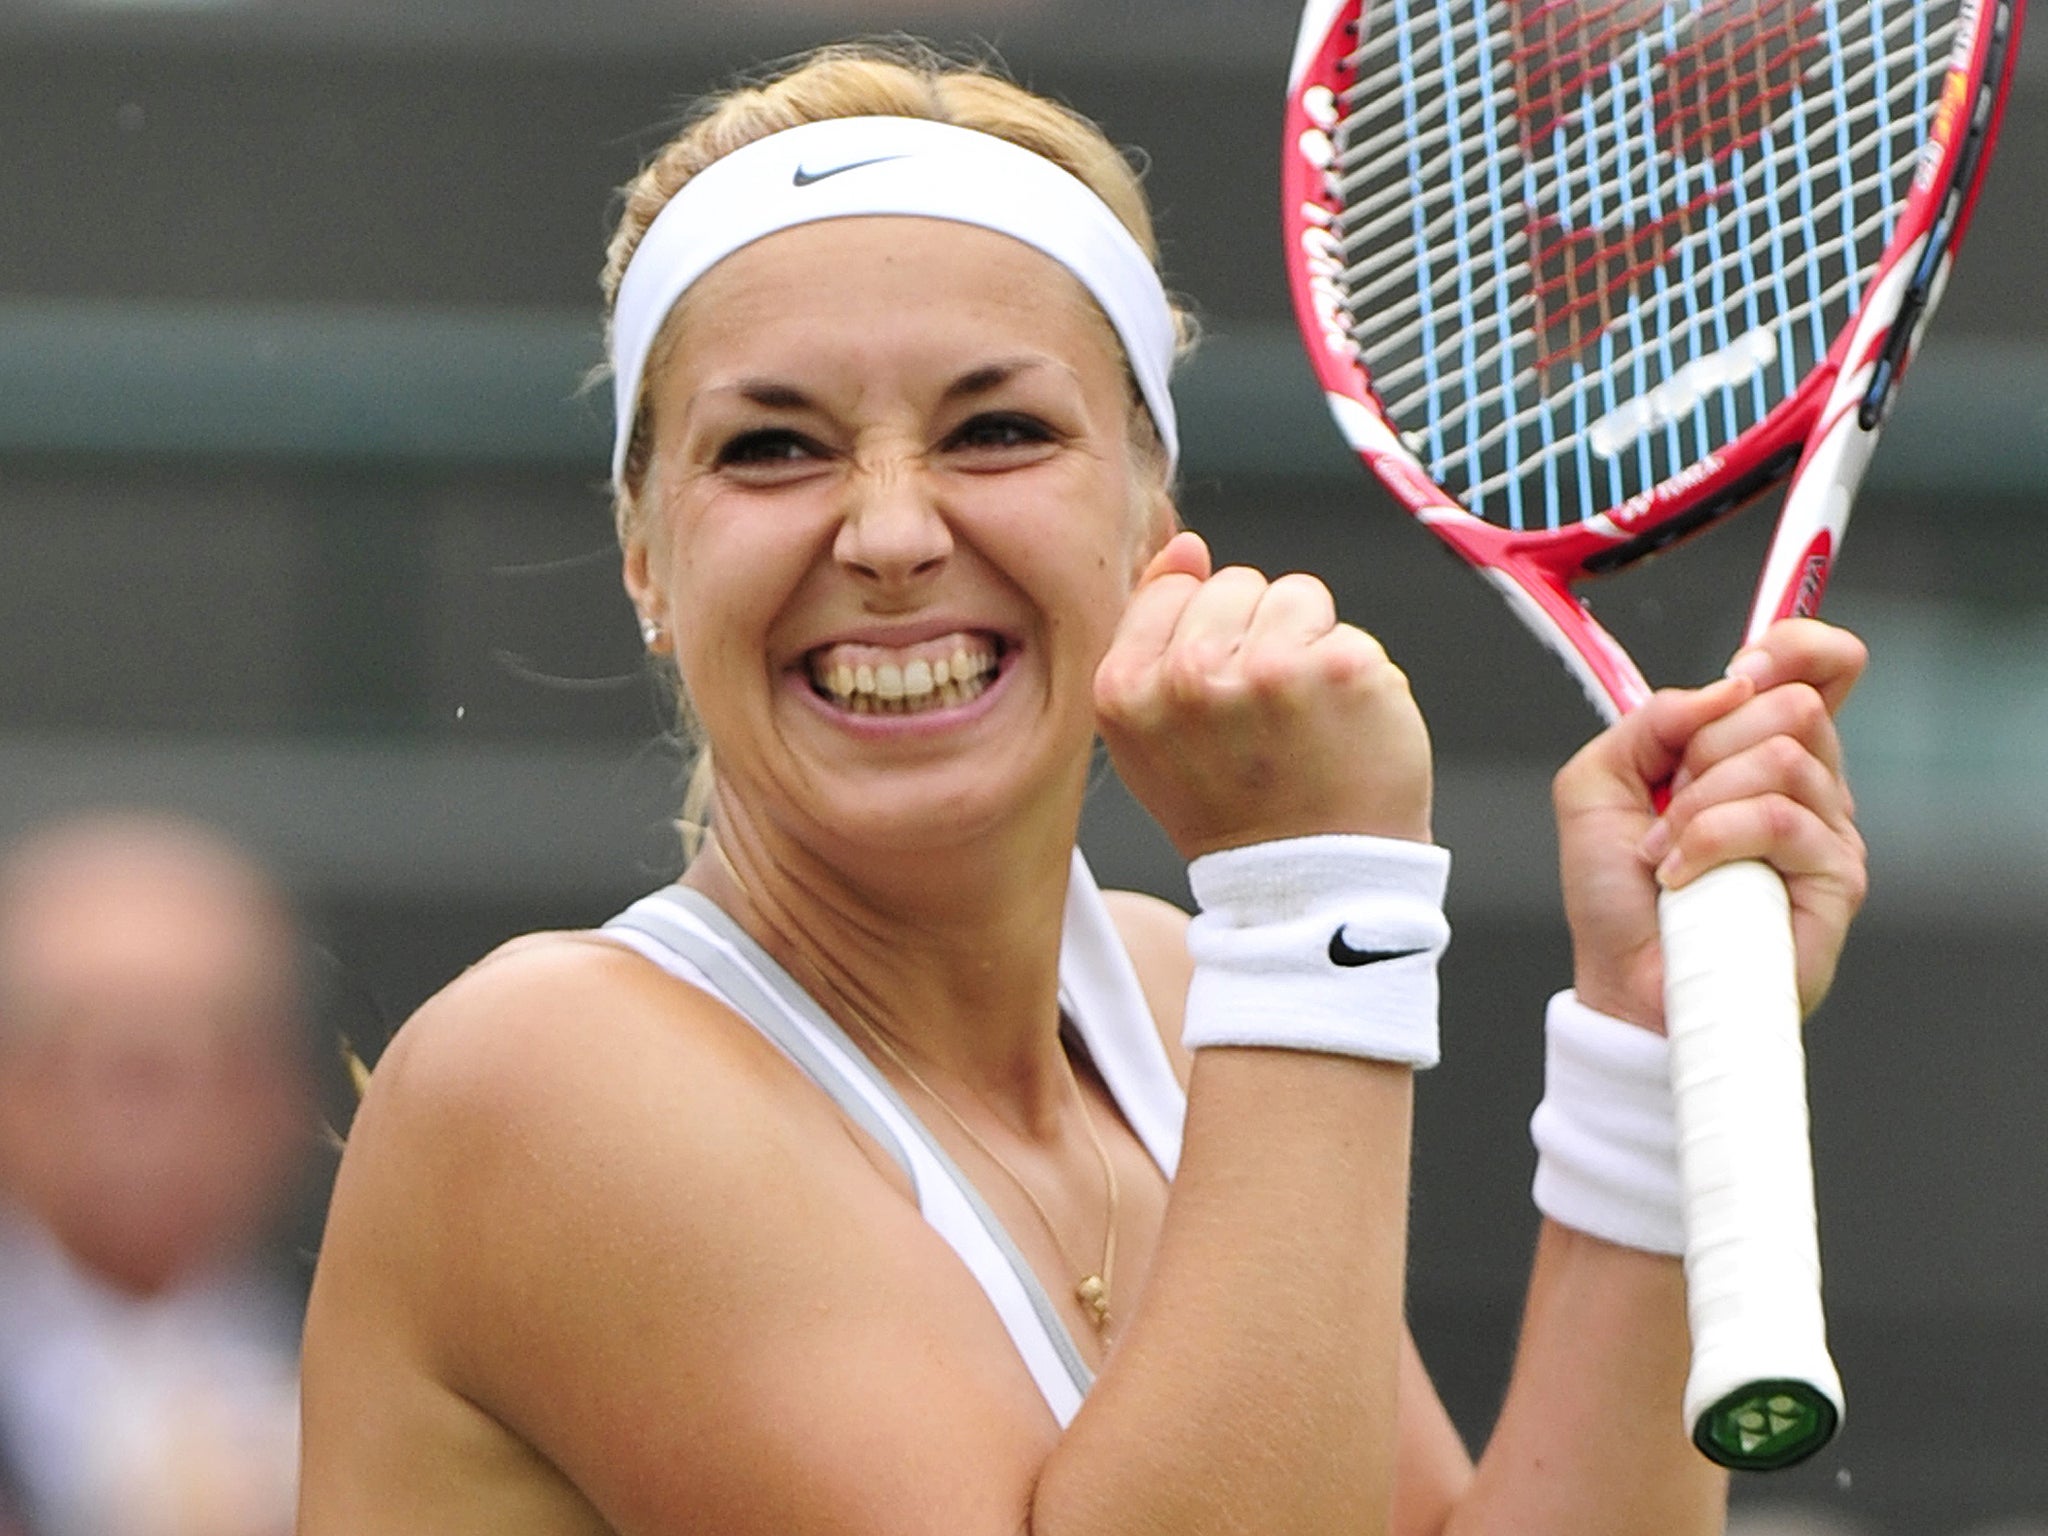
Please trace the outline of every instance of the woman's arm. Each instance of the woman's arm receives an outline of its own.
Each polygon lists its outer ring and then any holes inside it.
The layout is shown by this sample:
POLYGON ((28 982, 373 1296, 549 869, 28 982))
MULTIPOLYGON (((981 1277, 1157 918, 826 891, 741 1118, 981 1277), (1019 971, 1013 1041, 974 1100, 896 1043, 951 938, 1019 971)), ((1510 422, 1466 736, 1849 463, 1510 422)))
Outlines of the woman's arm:
MULTIPOLYGON (((1556 785, 1562 869, 1579 999, 1601 1012, 1654 1032, 1662 1030, 1662 972, 1654 903, 1660 884, 1678 886, 1728 859, 1763 858, 1785 875, 1792 900, 1802 1003, 1809 1012, 1824 994, 1865 887, 1864 863, 1832 718, 1862 670, 1864 651, 1853 637, 1810 620, 1777 626, 1738 662, 1733 678, 1698 691, 1666 693, 1595 740, 1559 774, 1556 785), (1651 793, 1667 779, 1677 787, 1660 818, 1651 793)), ((1546 1220, 1539 1241, 1514 1373, 1498 1423, 1449 1530, 1457 1533, 1514 1532, 1518 1536, 1716 1532, 1725 1520, 1726 1477, 1690 1446, 1679 1406, 1690 1355, 1680 1260, 1622 1247, 1546 1220)))
MULTIPOLYGON (((1802 622, 1775 629, 1734 682, 1660 696, 1650 708, 1597 739, 1558 776, 1557 793, 1564 881, 1575 949, 1575 981, 1582 1001, 1649 1030, 1662 1030, 1661 967, 1654 908, 1660 878, 1676 885, 1729 858, 1764 857, 1786 874, 1794 903, 1803 1001, 1810 1010, 1824 993, 1864 886, 1862 858, 1832 719, 1862 668, 1863 650, 1848 634, 1802 622), (1660 819, 1651 791, 1674 776, 1680 788, 1660 819)), ((1546 1220, 1538 1243, 1514 1373, 1503 1410, 1475 1477, 1418 1359, 1403 1362, 1397 1435, 1394 1530, 1410 1533, 1704 1533, 1720 1530, 1725 1518, 1726 1478, 1688 1443, 1678 1407, 1690 1356, 1679 1260, 1627 1248, 1546 1220)), ((1170 1037, 1186 975, 1181 919, 1156 904, 1123 898, 1115 911, 1170 1037)), ((1319 1373, 1305 1368, 1298 1390, 1315 1391, 1319 1373)), ((1332 1183, 1347 1183, 1358 1170, 1332 1167, 1332 1183)), ((1377 1424, 1378 1403, 1354 1421, 1377 1424)), ((1381 1370, 1345 1356, 1344 1368, 1381 1370)))
MULTIPOLYGON (((1435 1536, 1473 1476, 1471 1458, 1432 1381, 1411 1335, 1403 1328, 1397 1386, 1395 1465, 1391 1530, 1398 1536, 1435 1536)), ((1186 944, 1188 914, 1170 903, 1136 892, 1104 891, 1104 900, 1133 963, 1170 1059, 1185 1086, 1194 1056, 1180 1044, 1183 1013, 1192 967, 1186 944)))
MULTIPOLYGON (((1194 1053, 1183 1154, 1151 1276, 1133 1321, 1077 1419, 1047 1462, 1032 1505, 1034 1531, 1382 1533, 1392 1522, 1405 1339, 1402 1316, 1413 1070, 1396 1062, 1314 1051, 1216 1046, 1194 1053)), ((1199 539, 1178 535, 1149 568, 1096 684, 1101 724, 1122 777, 1186 858, 1320 833, 1428 841, 1430 773, 1428 739, 1404 679, 1367 635, 1337 623, 1328 591, 1306 577, 1267 579, 1242 568, 1213 572, 1199 539)))

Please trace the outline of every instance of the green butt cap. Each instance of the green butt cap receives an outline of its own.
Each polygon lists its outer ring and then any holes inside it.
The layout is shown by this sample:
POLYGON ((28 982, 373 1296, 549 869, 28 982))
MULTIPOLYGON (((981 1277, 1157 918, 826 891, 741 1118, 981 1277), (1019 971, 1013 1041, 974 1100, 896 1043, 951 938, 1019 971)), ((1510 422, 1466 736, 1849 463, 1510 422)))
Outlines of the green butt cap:
POLYGON ((1834 1402, 1808 1382, 1793 1380, 1767 1380, 1749 1383, 1713 1404, 1700 1418, 1692 1435, 1699 1450, 1715 1463, 1740 1471, 1772 1471, 1796 1465, 1816 1453, 1834 1436, 1840 1417, 1834 1402))

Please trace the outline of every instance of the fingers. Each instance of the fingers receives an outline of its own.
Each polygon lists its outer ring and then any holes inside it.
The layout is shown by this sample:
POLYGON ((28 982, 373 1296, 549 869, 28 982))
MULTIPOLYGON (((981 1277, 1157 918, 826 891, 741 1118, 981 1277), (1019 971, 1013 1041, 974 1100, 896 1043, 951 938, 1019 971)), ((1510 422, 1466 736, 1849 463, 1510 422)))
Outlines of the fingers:
POLYGON ((1159 681, 1180 698, 1227 696, 1245 689, 1264 691, 1286 687, 1300 668, 1301 652, 1337 627, 1334 599, 1321 581, 1298 573, 1270 581, 1252 568, 1235 566, 1207 574, 1208 551, 1194 535, 1184 533, 1171 542, 1147 569, 1097 679, 1098 704, 1106 710, 1129 704, 1148 682, 1159 681))
POLYGON ((1665 889, 1681 887, 1709 869, 1739 859, 1762 859, 1785 876, 1793 905, 1802 1001, 1810 1009, 1825 992, 1849 925, 1867 893, 1866 849, 1857 827, 1833 717, 1863 669, 1864 649, 1853 637, 1808 620, 1774 627, 1764 642, 1738 656, 1734 681, 1762 690, 1702 725, 1683 746, 1666 810, 1643 838, 1640 851, 1665 889))
POLYGON ((1173 640, 1177 679, 1198 693, 1283 692, 1305 680, 1307 650, 1339 627, 1333 597, 1320 580, 1297 573, 1270 580, 1247 567, 1228 567, 1215 573, 1184 609, 1173 640))
POLYGON ((1813 748, 1788 732, 1766 736, 1742 751, 1722 758, 1704 773, 1673 789, 1665 810, 1665 820, 1680 822, 1715 803, 1768 794, 1784 794, 1811 810, 1829 825, 1845 829, 1854 823, 1854 801, 1837 759, 1813 748))
POLYGON ((1193 595, 1183 608, 1171 642, 1172 664, 1169 682, 1192 684, 1203 691, 1234 671, 1232 664, 1249 643, 1254 617, 1271 589, 1263 575, 1248 567, 1232 566, 1216 571, 1193 595))
POLYGON ((1641 709, 1589 744, 1558 778, 1560 802, 1590 794, 1596 799, 1641 795, 1668 783, 1675 792, 1715 764, 1774 734, 1791 734, 1839 772, 1842 752, 1831 721, 1861 674, 1868 654, 1860 641, 1848 632, 1810 619, 1781 620, 1731 662, 1727 677, 1700 689, 1661 690, 1641 709))
MULTIPOLYGON (((1753 697, 1754 685, 1746 678, 1724 678, 1698 690, 1660 690, 1642 709, 1596 739, 1579 757, 1594 759, 1587 767, 1601 766, 1600 759, 1616 759, 1605 767, 1627 773, 1646 801, 1651 790, 1670 781, 1683 765, 1690 744, 1712 723, 1726 716, 1753 697)), ((1578 763, 1567 764, 1567 774, 1578 763)))
POLYGON ((1853 896, 1853 904, 1859 905, 1866 887, 1862 839, 1853 825, 1837 825, 1790 795, 1767 793, 1711 804, 1686 820, 1657 868, 1658 881, 1667 888, 1679 888, 1706 871, 1726 863, 1749 858, 1768 862, 1789 880, 1818 878, 1853 896))
POLYGON ((1641 841, 1641 853, 1661 886, 1674 889, 1721 863, 1750 857, 1770 862, 1789 878, 1800 875, 1837 876, 1860 887, 1864 847, 1843 780, 1812 756, 1781 738, 1716 769, 1677 797, 1641 841))
POLYGON ((1252 616, 1245 638, 1248 647, 1309 645, 1322 638, 1339 625, 1333 595, 1320 579, 1294 572, 1273 580, 1266 588, 1252 616))
POLYGON ((1805 682, 1785 682, 1740 703, 1724 715, 1702 724, 1685 743, 1670 783, 1674 795, 1718 764, 1775 738, 1788 738, 1818 758, 1830 771, 1840 773, 1843 761, 1841 742, 1825 698, 1818 689, 1805 682))
POLYGON ((1760 693, 1784 682, 1798 681, 1812 686, 1822 697, 1830 714, 1837 713, 1864 670, 1868 658, 1867 647, 1850 632, 1812 619, 1786 619, 1773 624, 1758 641, 1740 651, 1730 664, 1730 675, 1749 677, 1760 693))
POLYGON ((1729 677, 1749 682, 1758 693, 1755 702, 1700 730, 1688 744, 1673 786, 1675 790, 1715 763, 1778 733, 1794 737, 1838 773, 1843 759, 1833 720, 1864 670, 1868 652, 1860 640, 1847 631, 1809 619, 1789 619, 1773 625, 1758 642, 1741 650, 1729 665, 1729 677))
POLYGON ((1252 841, 1342 831, 1427 838, 1430 782, 1428 738, 1404 677, 1369 635, 1338 620, 1334 599, 1322 582, 1299 573, 1270 580, 1248 567, 1227 567, 1204 575, 1208 557, 1198 541, 1173 541, 1148 568, 1096 677, 1097 721, 1124 781, 1187 856, 1252 841))
POLYGON ((1745 700, 1700 727, 1683 746, 1662 815, 1645 838, 1641 849, 1665 886, 1681 885, 1724 857, 1761 857, 1777 863, 1768 846, 1756 842, 1756 828, 1795 831, 1779 814, 1778 803, 1795 808, 1840 840, 1855 840, 1853 797, 1844 776, 1841 744, 1822 694, 1807 682, 1790 682, 1745 700), (1740 836, 1724 830, 1736 825, 1723 807, 1751 802, 1771 802, 1740 836), (1706 830, 1695 832, 1692 824, 1703 819, 1706 830))
POLYGON ((1773 626, 1762 641, 1738 654, 1727 677, 1699 690, 1661 690, 1639 714, 1620 728, 1612 750, 1624 754, 1628 768, 1648 786, 1667 784, 1674 797, 1716 765, 1778 736, 1788 737, 1813 754, 1831 773, 1840 774, 1844 757, 1833 718, 1861 674, 1867 653, 1859 640, 1846 632, 1811 620, 1789 620, 1773 626))

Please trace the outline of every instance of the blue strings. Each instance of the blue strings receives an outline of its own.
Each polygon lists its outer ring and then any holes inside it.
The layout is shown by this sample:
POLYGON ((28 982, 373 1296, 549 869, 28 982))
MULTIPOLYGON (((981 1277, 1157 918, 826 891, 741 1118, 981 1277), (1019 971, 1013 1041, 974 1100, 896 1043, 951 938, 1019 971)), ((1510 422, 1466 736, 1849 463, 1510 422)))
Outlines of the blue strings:
POLYGON ((1401 209, 1398 224, 1348 230, 1349 281, 1372 290, 1354 315, 1363 358, 1397 427, 1410 436, 1431 475, 1471 510, 1515 528, 1561 527, 1624 503, 1734 440, 1792 392, 1860 301, 1863 276, 1887 240, 1937 97, 1959 0, 1789 0, 1778 6, 1711 0, 1500 0, 1394 0, 1384 11, 1367 4, 1360 87, 1339 143, 1387 142, 1374 160, 1343 166, 1355 207, 1401 209), (1887 16, 1911 43, 1887 54, 1887 16))

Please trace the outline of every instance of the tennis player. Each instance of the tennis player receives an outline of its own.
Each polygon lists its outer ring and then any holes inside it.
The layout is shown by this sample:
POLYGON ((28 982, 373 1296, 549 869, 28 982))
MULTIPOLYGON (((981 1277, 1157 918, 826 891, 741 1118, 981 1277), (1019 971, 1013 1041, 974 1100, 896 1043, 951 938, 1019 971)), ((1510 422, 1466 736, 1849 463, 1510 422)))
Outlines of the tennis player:
POLYGON ((1824 991, 1864 880, 1831 714, 1862 667, 1857 642, 1815 622, 1782 625, 1709 688, 1670 692, 1587 747, 1556 780, 1575 987, 1551 1003, 1537 1198, 1545 1213, 1512 1388, 1475 1467, 1402 1324, 1412 1074, 1437 1060, 1436 981, 1448 856, 1432 844, 1430 743, 1402 674, 1311 577, 1216 568, 1171 501, 1178 442, 1167 378, 1185 327, 1157 278, 1149 219, 1131 169, 1091 124, 1000 79, 903 48, 834 48, 710 104, 631 186, 606 277, 620 426, 614 468, 625 577, 651 650, 672 661, 709 752, 690 815, 709 835, 685 876, 597 932, 529 937, 470 970, 401 1031, 370 1084, 340 1176, 305 1340, 304 1533, 1051 1533, 1708 1532, 1722 1525, 1723 1477, 1687 1446, 1678 1407, 1687 1354, 1653 897, 1730 857, 1767 858, 1791 884, 1806 1002, 1824 991), (1074 843, 1096 737, 1190 864, 1200 915, 1096 888, 1074 843))

